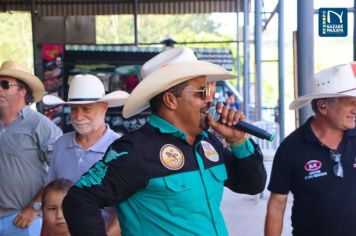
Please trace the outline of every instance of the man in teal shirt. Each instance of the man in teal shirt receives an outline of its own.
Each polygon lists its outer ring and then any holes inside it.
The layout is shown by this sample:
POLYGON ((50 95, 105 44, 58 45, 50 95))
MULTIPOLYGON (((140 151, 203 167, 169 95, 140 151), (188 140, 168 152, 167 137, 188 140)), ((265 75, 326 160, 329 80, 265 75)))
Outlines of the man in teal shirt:
POLYGON ((215 121, 208 111, 212 103, 209 83, 221 79, 229 79, 234 77, 222 68, 209 62, 197 61, 192 50, 188 48, 174 48, 160 54, 148 61, 142 68, 143 81, 132 92, 123 110, 125 117, 130 117, 150 106, 152 113, 146 125, 131 134, 125 135, 111 145, 102 160, 98 162, 72 187, 63 203, 64 213, 72 236, 81 235, 105 235, 104 225, 100 216, 99 208, 115 205, 123 235, 228 235, 220 207, 224 185, 237 193, 256 194, 264 189, 266 176, 261 153, 257 145, 246 134, 231 127, 245 117, 241 112, 219 104, 216 108, 221 117, 219 122, 215 121), (230 143, 231 150, 225 149, 219 140, 207 130, 210 126, 230 143))

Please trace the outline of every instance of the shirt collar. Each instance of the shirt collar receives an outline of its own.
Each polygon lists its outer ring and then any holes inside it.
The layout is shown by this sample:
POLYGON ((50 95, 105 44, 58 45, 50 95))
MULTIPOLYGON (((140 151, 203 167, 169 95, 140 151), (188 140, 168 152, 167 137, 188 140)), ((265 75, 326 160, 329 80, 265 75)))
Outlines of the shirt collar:
MULTIPOLYGON (((19 119, 23 119, 30 114, 31 110, 30 106, 27 105, 21 109, 18 114, 19 114, 17 118, 14 121, 10 122, 9 126, 13 123, 19 120, 19 119)), ((2 122, 0 120, 0 128, 3 129, 5 128, 2 122)))
MULTIPOLYGON (((154 114, 151 114, 147 122, 152 126, 158 129, 162 133, 172 134, 174 136, 183 140, 187 140, 187 134, 184 132, 180 130, 172 124, 160 117, 154 114)), ((208 137, 208 136, 207 132, 203 130, 200 134, 206 138, 208 137)))
POLYGON ((26 116, 30 113, 31 109, 30 106, 26 105, 28 106, 26 106, 20 110, 19 114, 21 118, 26 118, 26 116))
MULTIPOLYGON (((314 116, 313 116, 309 118, 302 127, 305 139, 306 140, 309 142, 315 142, 320 143, 320 142, 317 138, 313 132, 311 128, 311 123, 314 118, 314 116)), ((344 136, 347 138, 356 136, 356 128, 352 129, 346 130, 344 132, 344 136)))
MULTIPOLYGON (((105 152, 107 148, 107 144, 105 144, 109 141, 107 140, 110 136, 110 133, 113 132, 107 124, 106 125, 106 130, 104 134, 100 137, 96 143, 87 149, 88 152, 89 150, 94 152, 105 153, 105 152)), ((67 146, 69 148, 67 149, 78 147, 82 148, 81 147, 78 143, 77 145, 75 138, 76 138, 76 131, 73 131, 70 139, 69 139, 70 141, 67 146)))

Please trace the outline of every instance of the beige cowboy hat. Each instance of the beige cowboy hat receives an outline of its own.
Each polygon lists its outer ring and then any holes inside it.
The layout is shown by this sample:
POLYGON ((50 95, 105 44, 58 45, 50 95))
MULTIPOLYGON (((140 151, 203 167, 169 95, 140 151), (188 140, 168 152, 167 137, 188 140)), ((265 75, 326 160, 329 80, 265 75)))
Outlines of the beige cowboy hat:
POLYGON ((311 94, 305 95, 297 98, 289 105, 289 109, 298 109, 308 104, 314 99, 322 98, 341 97, 348 96, 352 97, 356 97, 356 80, 355 76, 356 72, 356 66, 355 62, 350 64, 345 64, 332 67, 321 71, 315 74, 312 80, 312 90, 311 94))
POLYGON ((31 90, 34 98, 34 102, 38 102, 41 101, 45 91, 44 85, 43 84, 39 78, 31 74, 29 70, 26 68, 12 61, 6 61, 1 65, 0 70, 0 76, 5 76, 14 78, 26 84, 31 90))
POLYGON ((44 104, 49 105, 74 104, 87 104, 99 102, 107 102, 109 107, 115 107, 124 105, 127 99, 129 94, 124 91, 115 91, 109 94, 105 95, 105 91, 104 86, 100 79, 93 75, 86 74, 84 75, 80 74, 74 76, 69 85, 68 99, 67 103, 58 97, 52 95, 48 95, 44 96, 43 101, 44 104))
POLYGON ((142 66, 141 71, 142 80, 135 88, 130 95, 123 109, 123 115, 126 119, 135 115, 149 107, 149 100, 164 91, 180 83, 199 76, 207 76, 207 82, 214 82, 220 80, 225 80, 234 78, 235 76, 220 66, 204 61, 198 61, 191 48, 175 48, 167 50, 157 55, 148 61, 142 66))

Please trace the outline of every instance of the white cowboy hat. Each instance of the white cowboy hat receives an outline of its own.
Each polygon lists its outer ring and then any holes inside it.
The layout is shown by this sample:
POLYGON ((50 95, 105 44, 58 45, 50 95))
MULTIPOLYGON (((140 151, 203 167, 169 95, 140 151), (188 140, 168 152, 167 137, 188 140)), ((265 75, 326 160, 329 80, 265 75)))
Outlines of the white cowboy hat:
POLYGON ((298 109, 306 105, 314 99, 322 98, 341 97, 348 96, 352 97, 356 97, 356 80, 355 76, 356 68, 356 64, 345 64, 332 67, 321 71, 315 74, 312 80, 312 90, 311 94, 305 95, 297 98, 289 105, 289 109, 298 109))
POLYGON ((123 109, 123 117, 128 118, 135 115, 149 107, 149 100, 164 91, 180 83, 199 76, 207 76, 207 81, 212 82, 234 78, 235 76, 220 66, 204 61, 198 61, 191 48, 174 48, 165 51, 157 55, 148 61, 142 66, 141 71, 142 80, 135 88, 130 95, 123 109))
POLYGON ((99 102, 107 102, 109 107, 115 107, 124 105, 126 101, 129 94, 124 91, 116 91, 109 94, 105 95, 105 91, 104 86, 100 79, 93 75, 88 74, 84 75, 79 74, 74 76, 69 85, 68 99, 67 103, 58 97, 52 95, 48 95, 44 96, 43 100, 44 104, 49 105, 72 104, 87 104, 99 102))
POLYGON ((14 78, 26 84, 31 90, 33 95, 34 101, 35 102, 37 102, 42 101, 41 100, 44 95, 45 89, 43 84, 39 78, 31 74, 29 70, 26 68, 12 61, 6 61, 1 65, 0 72, 0 76, 5 76, 14 78))

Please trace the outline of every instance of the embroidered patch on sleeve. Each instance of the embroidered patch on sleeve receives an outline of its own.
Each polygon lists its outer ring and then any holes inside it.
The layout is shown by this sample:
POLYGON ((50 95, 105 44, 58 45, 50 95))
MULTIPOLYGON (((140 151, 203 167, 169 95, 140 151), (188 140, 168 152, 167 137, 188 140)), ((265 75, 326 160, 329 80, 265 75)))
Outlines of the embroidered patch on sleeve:
POLYGON ((83 186, 87 187, 91 187, 94 185, 100 185, 106 173, 108 166, 101 161, 99 161, 84 175, 79 179, 75 185, 80 188, 84 187, 83 186))
POLYGON ((129 153, 127 152, 123 152, 119 153, 112 149, 105 155, 104 159, 106 164, 107 163, 108 163, 112 161, 113 160, 114 160, 123 155, 127 155, 129 153))

